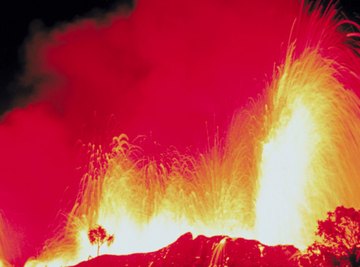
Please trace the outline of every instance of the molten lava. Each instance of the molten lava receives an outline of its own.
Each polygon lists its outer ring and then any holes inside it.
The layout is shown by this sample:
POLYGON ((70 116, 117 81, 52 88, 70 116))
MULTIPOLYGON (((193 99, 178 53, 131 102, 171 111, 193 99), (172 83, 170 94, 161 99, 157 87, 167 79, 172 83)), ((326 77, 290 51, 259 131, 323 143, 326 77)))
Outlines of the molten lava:
MULTIPOLYGON (((260 96, 241 109, 235 112, 224 136, 218 133, 210 135, 207 150, 186 152, 171 147, 155 156, 149 156, 142 147, 141 137, 132 141, 124 134, 114 138, 109 147, 91 144, 85 147, 89 155, 89 166, 81 181, 80 192, 63 228, 52 238, 48 240, 39 256, 29 259, 25 266, 58 266, 71 265, 95 256, 97 248, 89 243, 88 230, 99 224, 116 238, 111 245, 99 248, 102 254, 124 254, 155 251, 168 245, 185 233, 208 236, 223 235, 256 239, 265 244, 292 244, 303 250, 314 241, 317 220, 323 218, 326 212, 341 204, 360 208, 360 175, 358 170, 360 150, 360 101, 356 93, 360 88, 358 57, 345 42, 349 37, 339 31, 339 24, 334 7, 329 7, 323 14, 318 6, 311 13, 307 7, 294 23, 284 59, 276 67, 272 80, 260 96)), ((213 257, 219 257, 222 245, 227 242, 225 237, 213 257)), ((0 242, 0 258, 4 258, 3 245, 0 242)), ((140 77, 144 73, 135 71, 140 77)))
POLYGON ((360 102, 357 96, 351 91, 345 89, 343 85, 334 77, 338 74, 334 68, 334 62, 321 56, 317 51, 306 50, 296 61, 290 53, 278 79, 270 90, 271 97, 267 111, 266 119, 269 123, 267 136, 263 142, 263 148, 260 166, 259 188, 256 206, 257 221, 256 226, 257 238, 268 244, 294 244, 298 247, 304 249, 314 240, 314 234, 312 229, 316 229, 316 218, 322 218, 326 212, 344 203, 357 206, 360 201, 356 193, 359 188, 359 184, 356 171, 357 157, 360 151, 357 132, 360 128, 359 113, 360 102), (348 139, 350 133, 354 138, 348 139), (338 192, 335 196, 334 191, 338 192))

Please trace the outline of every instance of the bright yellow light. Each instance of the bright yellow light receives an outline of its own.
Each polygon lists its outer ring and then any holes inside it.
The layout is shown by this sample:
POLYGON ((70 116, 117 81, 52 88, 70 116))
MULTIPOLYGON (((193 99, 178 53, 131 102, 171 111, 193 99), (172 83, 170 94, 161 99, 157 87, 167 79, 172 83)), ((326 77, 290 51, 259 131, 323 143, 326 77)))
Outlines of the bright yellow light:
POLYGON ((262 157, 260 167, 259 190, 256 205, 256 235, 263 242, 274 245, 279 244, 287 244, 289 243, 303 246, 302 234, 303 222, 300 208, 306 201, 305 190, 306 182, 311 176, 309 167, 311 162, 313 152, 316 147, 318 137, 315 131, 316 125, 312 119, 310 111, 299 101, 292 105, 288 112, 281 115, 279 124, 271 130, 269 140, 264 144, 262 157))

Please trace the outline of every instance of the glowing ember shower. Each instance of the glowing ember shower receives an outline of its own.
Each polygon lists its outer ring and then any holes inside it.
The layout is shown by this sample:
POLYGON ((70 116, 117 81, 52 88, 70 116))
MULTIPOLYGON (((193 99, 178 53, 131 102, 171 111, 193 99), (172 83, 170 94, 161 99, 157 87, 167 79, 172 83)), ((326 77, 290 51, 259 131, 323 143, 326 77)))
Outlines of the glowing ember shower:
POLYGON ((18 244, 19 240, 19 236, 10 225, 2 211, 0 211, 0 267, 6 267, 11 266, 11 261, 17 257, 20 253, 20 248, 18 244))
POLYGON ((259 240, 271 244, 294 244, 300 248, 304 248, 312 242, 314 238, 313 229, 316 229, 316 221, 338 205, 346 205, 359 206, 360 199, 357 193, 360 188, 357 167, 359 163, 360 143, 359 135, 360 125, 359 112, 360 102, 357 96, 351 91, 347 90, 337 78, 339 74, 336 70, 336 62, 325 58, 316 51, 306 50, 299 58, 293 59, 292 51, 288 55, 284 67, 280 70, 279 77, 270 89, 266 119, 268 123, 268 134, 263 144, 263 150, 260 167, 259 189, 256 207, 257 224, 256 229, 259 240))

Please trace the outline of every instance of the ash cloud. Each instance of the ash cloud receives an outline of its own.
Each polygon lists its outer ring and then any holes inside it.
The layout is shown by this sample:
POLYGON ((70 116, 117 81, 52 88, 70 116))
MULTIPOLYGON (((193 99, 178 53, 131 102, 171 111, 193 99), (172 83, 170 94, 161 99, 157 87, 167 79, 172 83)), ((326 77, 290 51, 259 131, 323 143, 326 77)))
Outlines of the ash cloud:
POLYGON ((134 7, 134 2, 130 0, 116 0, 103 1, 91 0, 84 2, 69 3, 62 1, 47 1, 25 2, 20 4, 17 2, 7 2, 2 5, 2 12, 0 18, 0 34, 5 37, 2 41, 0 52, 0 114, 2 115, 15 107, 24 106, 31 101, 36 93, 36 87, 29 84, 24 84, 21 78, 24 74, 26 63, 25 59, 26 55, 27 44, 31 42, 32 38, 40 32, 49 32, 56 27, 58 28, 65 24, 74 23, 78 20, 86 18, 91 18, 100 22, 108 16, 109 12, 115 12, 115 10, 121 10, 126 13, 134 7))

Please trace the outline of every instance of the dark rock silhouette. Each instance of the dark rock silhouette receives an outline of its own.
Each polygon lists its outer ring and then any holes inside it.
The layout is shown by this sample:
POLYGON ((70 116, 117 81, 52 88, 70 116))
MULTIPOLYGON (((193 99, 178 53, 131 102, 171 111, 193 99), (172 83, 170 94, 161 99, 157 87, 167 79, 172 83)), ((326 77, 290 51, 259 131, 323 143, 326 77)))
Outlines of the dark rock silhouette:
POLYGON ((193 238, 192 234, 188 233, 180 237, 178 240, 166 247, 157 251, 149 253, 140 253, 121 256, 103 255, 76 265, 76 267, 84 267, 105 266, 109 267, 116 266, 150 266, 154 267, 167 266, 192 266, 196 267, 209 266, 273 266, 297 266, 297 261, 295 255, 299 252, 294 246, 282 246, 272 247, 266 246, 257 241, 240 238, 235 239, 224 236, 216 236, 212 237, 198 236, 193 238))

